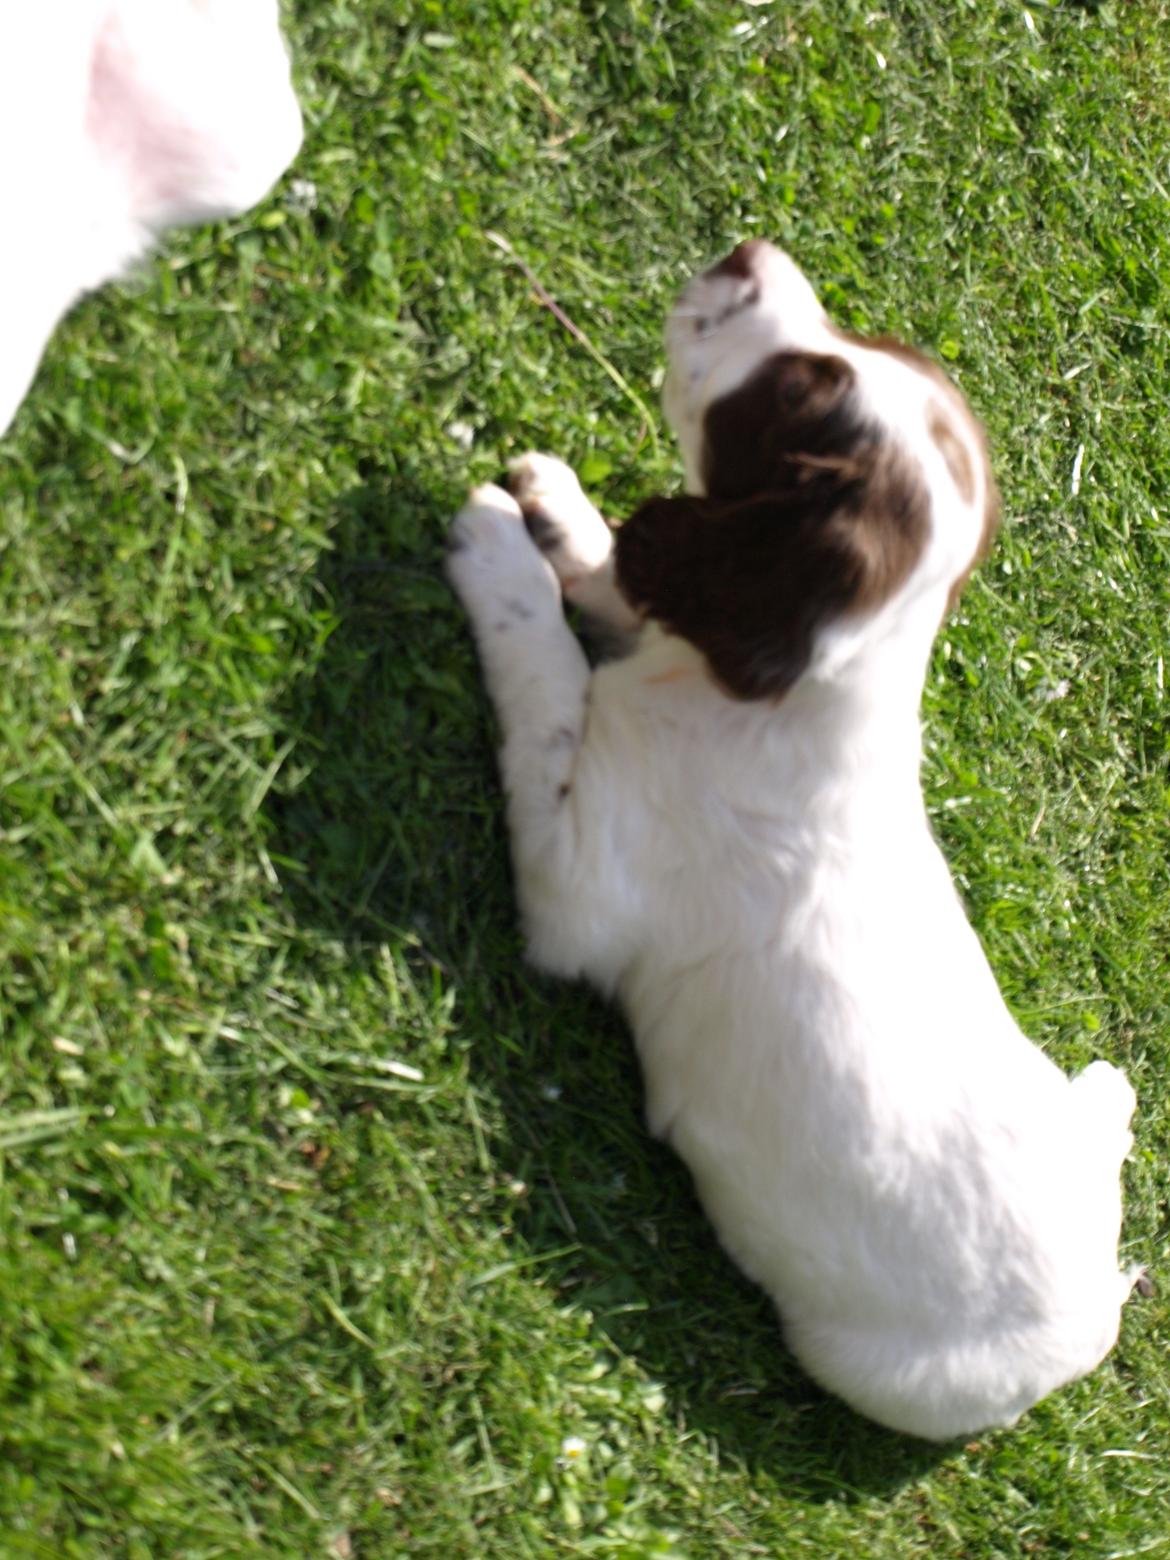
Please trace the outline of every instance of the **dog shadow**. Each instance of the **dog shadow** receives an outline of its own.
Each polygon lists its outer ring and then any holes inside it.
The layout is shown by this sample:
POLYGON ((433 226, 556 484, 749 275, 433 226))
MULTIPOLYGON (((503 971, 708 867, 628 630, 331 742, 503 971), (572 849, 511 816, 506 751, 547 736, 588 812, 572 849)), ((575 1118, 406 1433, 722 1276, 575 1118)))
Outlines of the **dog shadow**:
POLYGON ((369 481, 343 499, 331 529, 332 548, 318 562, 315 580, 321 640, 312 673, 297 683, 285 704, 284 731, 293 753, 266 806, 271 830, 269 851, 298 924, 337 939, 358 955, 390 939, 416 942, 423 956, 448 969, 469 936, 486 931, 486 887, 499 872, 504 847, 497 837, 493 790, 491 728, 475 705, 478 692, 467 676, 473 658, 444 578, 433 517, 455 506, 406 472, 369 481))
POLYGON ((548 1289, 591 1317, 598 1351, 633 1360, 662 1387, 669 1414, 789 1498, 840 1500, 893 1491, 937 1464, 948 1451, 882 1430, 816 1388, 786 1352, 770 1301, 724 1257, 701 1212, 684 1167, 646 1132, 633 1044, 619 1017, 585 989, 545 980, 523 967, 507 870, 507 845, 494 757, 493 728, 465 621, 444 580, 434 517, 453 508, 452 496, 401 475, 370 481, 344 501, 319 571, 324 643, 314 674, 295 689, 286 716, 302 778, 270 802, 271 854, 298 923, 340 941, 354 959, 370 958, 384 940, 413 943, 458 991, 460 1028, 469 1038, 473 1088, 497 1104, 501 1120, 491 1150, 517 1190, 511 1225, 548 1289))
POLYGON ((700 1435, 750 1472, 761 1489, 770 1483, 788 1498, 823 1501, 892 1493, 934 1467, 954 1450, 895 1434, 861 1418, 810 1380, 785 1348, 775 1310, 764 1292, 741 1275, 720 1247, 699 1204, 689 1174, 671 1151, 651 1138, 644 1123, 641 1080, 631 1038, 619 1015, 586 990, 527 975, 521 1006, 512 993, 497 1016, 483 1015, 484 1044, 474 1053, 477 1084, 499 1101, 508 1128, 511 1165, 526 1190, 513 1222, 528 1251, 547 1259, 539 1268, 561 1301, 589 1314, 600 1351, 636 1361, 661 1387, 681 1433, 700 1435), (523 1066, 490 1039, 519 1005, 524 1016, 523 1066))

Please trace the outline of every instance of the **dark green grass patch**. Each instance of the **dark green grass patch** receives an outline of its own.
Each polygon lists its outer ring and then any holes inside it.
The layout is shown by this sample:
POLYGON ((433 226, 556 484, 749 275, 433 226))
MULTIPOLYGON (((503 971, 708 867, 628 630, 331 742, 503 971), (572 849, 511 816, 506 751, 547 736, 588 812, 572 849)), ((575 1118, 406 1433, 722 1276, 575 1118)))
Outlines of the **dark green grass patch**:
POLYGON ((1170 778, 1167 730, 1170 22, 1164 3, 818 4, 330 4, 291 18, 310 135, 291 182, 238 223, 180 236, 133 281, 82 305, 59 333, 0 460, 0 1556, 59 1560, 434 1556, 1117 1557, 1170 1548, 1170 1377, 1167 1366, 1170 778), (1125 1255, 1152 1264, 1160 1295, 1130 1307, 1111 1361, 1004 1434, 935 1450, 870 1427, 808 1384, 785 1354, 767 1303, 718 1254, 679 1166, 646 1138, 627 1036, 588 994, 538 981, 519 965, 489 718, 463 622, 441 579, 443 531, 466 486, 531 445, 571 458, 611 514, 680 479, 656 406, 661 320, 684 276, 752 232, 788 243, 844 324, 904 333, 945 359, 989 426, 1006 505, 1002 538, 941 637, 927 693, 927 795, 956 875, 1010 1001, 1030 1032, 1070 1069, 1101 1053, 1127 1066, 1140 1094, 1125 1255), (533 276, 590 342, 585 348, 539 302, 533 276))

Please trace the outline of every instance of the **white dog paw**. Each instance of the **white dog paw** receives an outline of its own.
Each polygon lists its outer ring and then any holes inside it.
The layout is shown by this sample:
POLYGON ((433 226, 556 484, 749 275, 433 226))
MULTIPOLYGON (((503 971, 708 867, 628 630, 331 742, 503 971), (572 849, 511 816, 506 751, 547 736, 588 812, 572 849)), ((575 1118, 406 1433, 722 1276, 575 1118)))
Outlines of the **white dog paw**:
POLYGON ((550 606, 559 613, 559 588, 554 574, 529 537, 519 505, 509 493, 492 483, 475 488, 451 525, 448 535, 447 573, 452 584, 473 618, 491 614, 492 620, 528 622, 550 606))
POLYGON ((505 489, 494 484, 485 484, 471 490, 466 503, 453 520, 448 535, 448 549, 451 556, 466 550, 513 545, 513 533, 523 530, 523 520, 518 503, 505 489))
POLYGON ((574 471, 560 458, 530 452, 511 463, 509 471, 509 489, 519 505, 533 540, 552 566, 567 592, 582 577, 592 574, 605 564, 614 546, 611 530, 586 496, 574 471))
POLYGON ((1124 1072, 1100 1058, 1090 1063, 1073 1081, 1083 1091, 1090 1091, 1092 1098, 1098 1101, 1103 1112, 1121 1125, 1128 1126, 1137 1104, 1136 1094, 1124 1072))
POLYGON ((1098 1059, 1089 1064, 1073 1081, 1074 1092, 1081 1103, 1079 1117, 1084 1135, 1083 1146, 1091 1153, 1093 1145, 1110 1160, 1115 1153, 1123 1160, 1130 1152, 1133 1142, 1130 1125, 1137 1103, 1135 1093, 1124 1072, 1105 1061, 1098 1059))

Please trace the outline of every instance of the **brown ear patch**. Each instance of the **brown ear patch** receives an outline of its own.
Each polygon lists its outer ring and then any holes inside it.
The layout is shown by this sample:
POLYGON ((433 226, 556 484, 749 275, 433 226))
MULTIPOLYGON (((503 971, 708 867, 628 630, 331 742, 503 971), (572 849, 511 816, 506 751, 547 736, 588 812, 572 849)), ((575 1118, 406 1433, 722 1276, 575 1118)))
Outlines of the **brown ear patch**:
POLYGON ((838 338, 868 350, 878 351, 901 360, 933 382, 939 392, 928 413, 928 430, 937 442, 961 496, 968 502, 974 499, 976 487, 976 470, 971 463, 970 449, 974 448, 982 471, 984 496, 981 539, 970 565, 952 585, 948 600, 948 610, 953 607, 971 574, 987 554, 999 524, 1000 502, 998 488, 991 469, 984 430, 943 368, 926 353, 892 336, 864 337, 831 326, 838 338), (951 425, 940 437, 930 418, 935 408, 951 425), (960 425, 967 431, 968 441, 962 441, 958 429, 960 425), (948 438, 959 448, 949 447, 948 438))
POLYGON ((988 465, 984 473, 984 502, 982 531, 978 545, 969 565, 953 583, 949 591, 946 609, 948 613, 953 609, 973 572, 988 554, 999 523, 1000 511, 1000 497, 998 487, 988 465))
POLYGON ((934 401, 927 406, 927 424, 928 432, 942 455, 957 491, 964 502, 971 503, 975 495, 975 474, 971 458, 961 437, 941 403, 934 401))
POLYGON ((854 371, 840 357, 792 352, 775 354, 738 391, 713 404, 706 414, 704 472, 708 493, 650 500, 616 532, 616 580, 633 605, 700 648, 722 685, 739 698, 779 698, 810 664, 816 630, 831 620, 881 606, 908 576, 927 541, 929 497, 910 464, 859 415, 851 395, 854 371))
POLYGON ((785 488, 828 462, 845 462, 868 435, 849 402, 856 376, 842 357, 793 351, 773 353, 739 388, 716 401, 707 410, 704 427, 703 480, 708 496, 729 499, 756 496, 778 487, 785 488))

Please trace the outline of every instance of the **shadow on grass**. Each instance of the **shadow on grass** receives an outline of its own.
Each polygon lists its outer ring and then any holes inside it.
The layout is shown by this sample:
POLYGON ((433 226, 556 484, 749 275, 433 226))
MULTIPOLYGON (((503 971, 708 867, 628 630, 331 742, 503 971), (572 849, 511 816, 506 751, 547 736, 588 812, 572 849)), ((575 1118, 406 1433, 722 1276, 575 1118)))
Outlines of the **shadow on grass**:
POLYGON ((477 1053, 476 1076, 501 1101, 510 1128, 516 1171, 530 1189, 515 1227, 533 1253, 575 1250, 542 1270, 562 1300, 591 1313, 600 1345, 632 1359, 663 1385, 679 1426, 717 1442, 721 1460, 731 1459, 792 1497, 815 1501, 890 1493, 940 1463, 949 1450, 894 1434, 858 1417, 811 1382, 786 1350, 771 1301, 737 1271, 718 1245, 694 1194, 688 1171, 667 1148, 651 1139, 644 1125, 641 1082, 631 1040, 620 1016, 586 991, 531 979, 527 1004, 524 1068, 496 1045, 477 1053))
POLYGON ((318 563, 321 634, 327 635, 313 674, 296 685, 285 713, 285 731, 295 748, 266 806, 273 828, 269 848, 297 921, 361 951, 387 940, 417 942, 423 954, 446 968, 467 940, 467 907, 481 902, 485 883, 497 878, 506 853, 496 823, 490 730, 474 679, 472 652, 442 573, 433 520, 448 504, 408 473, 369 482, 344 499, 331 533, 333 547, 318 563))
POLYGON ((400 475, 368 484, 345 501, 321 573, 322 607, 334 624, 313 677, 298 689, 287 717, 298 761, 284 796, 271 797, 272 852, 299 923, 344 942, 354 958, 368 959, 383 940, 440 966, 460 993, 460 1030, 469 1039, 473 1085, 503 1111, 506 1136, 493 1139, 495 1162, 528 1186, 512 1221, 545 1284, 561 1299, 591 1313, 598 1346, 632 1358, 662 1385, 680 1424, 791 1497, 825 1501, 892 1491, 934 1466, 947 1451, 896 1436, 862 1420, 815 1387, 786 1354, 770 1303, 723 1256, 698 1206, 684 1167, 643 1128, 640 1082, 630 1040, 619 1017, 584 990, 542 981, 520 965, 489 717, 468 634, 442 576, 434 522, 452 500, 400 475))

